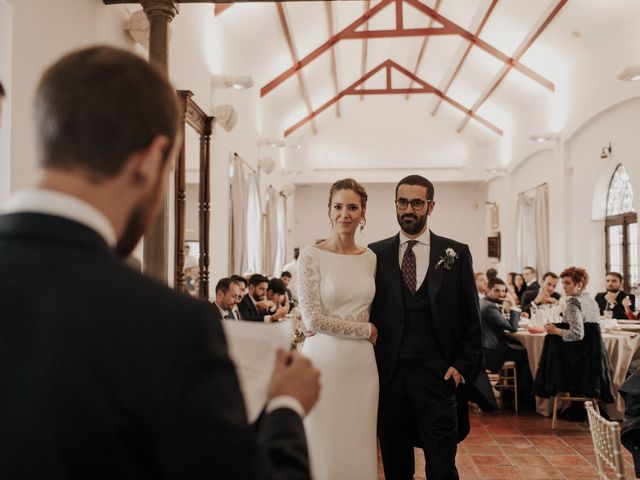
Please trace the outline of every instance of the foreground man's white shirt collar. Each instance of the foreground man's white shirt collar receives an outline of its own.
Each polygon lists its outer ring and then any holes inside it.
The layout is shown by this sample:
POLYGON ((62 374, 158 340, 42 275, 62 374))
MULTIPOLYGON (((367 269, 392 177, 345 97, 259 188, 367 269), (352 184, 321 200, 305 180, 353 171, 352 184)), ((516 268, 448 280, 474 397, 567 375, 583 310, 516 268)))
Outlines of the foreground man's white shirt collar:
POLYGON ((92 229, 102 236, 111 248, 115 247, 117 240, 115 230, 110 222, 104 214, 88 203, 74 196, 50 190, 34 188, 20 191, 14 194, 8 202, 1 209, 3 213, 38 213, 61 217, 84 225, 92 229))

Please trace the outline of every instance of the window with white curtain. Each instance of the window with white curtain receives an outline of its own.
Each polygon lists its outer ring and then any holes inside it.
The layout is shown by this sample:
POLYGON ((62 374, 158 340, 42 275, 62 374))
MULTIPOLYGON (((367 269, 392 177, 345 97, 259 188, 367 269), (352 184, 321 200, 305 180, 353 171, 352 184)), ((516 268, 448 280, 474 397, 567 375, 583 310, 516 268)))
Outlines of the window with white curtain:
POLYGON ((246 246, 247 266, 248 270, 257 273, 262 272, 262 214, 259 193, 259 189, 255 173, 252 172, 248 175, 246 192, 247 196, 246 227, 246 246))
POLYGON ((521 193, 518 196, 516 212, 516 255, 519 269, 530 265, 541 273, 549 270, 549 230, 548 207, 548 187, 545 183, 539 186, 521 193))
POLYGON ((623 165, 619 163, 611 179, 607 197, 607 213, 605 223, 606 246, 607 250, 606 259, 606 271, 619 272, 623 277, 623 286, 628 289, 636 287, 639 283, 638 238, 638 231, 637 214, 634 210, 633 201, 633 191, 630 179, 623 165))
POLYGON ((286 238, 287 234, 286 219, 286 198, 281 193, 277 197, 277 208, 276 212, 277 218, 276 222, 277 224, 277 245, 274 274, 279 276, 282 272, 285 261, 286 253, 286 238))

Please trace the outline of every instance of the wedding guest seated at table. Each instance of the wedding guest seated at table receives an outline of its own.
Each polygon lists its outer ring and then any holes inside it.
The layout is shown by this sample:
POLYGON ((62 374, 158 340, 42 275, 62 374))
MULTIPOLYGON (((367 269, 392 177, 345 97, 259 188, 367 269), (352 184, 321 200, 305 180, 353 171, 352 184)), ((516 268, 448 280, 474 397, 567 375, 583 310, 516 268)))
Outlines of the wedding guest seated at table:
MULTIPOLYGON (((600 316, 597 304, 586 290, 589 279, 586 270, 576 267, 568 267, 560 275, 567 300, 563 316, 565 330, 552 323, 545 324, 546 333, 561 337, 560 345, 550 343, 549 352, 543 351, 535 382, 536 395, 547 397, 561 391, 570 393, 575 396, 595 397, 605 402, 613 402, 611 362, 603 345, 599 324, 600 316)), ((582 402, 571 402, 571 406, 559 414, 561 419, 576 421, 584 421, 586 417, 582 402)))
POLYGON ((228 320, 238 320, 233 311, 233 310, 237 303, 241 288, 240 284, 230 278, 221 278, 218 282, 215 288, 216 297, 213 303, 215 307, 212 314, 219 320, 225 319, 228 320))
POLYGON ((239 284, 240 286, 240 292, 237 298, 236 304, 233 308, 233 313, 235 318, 239 320, 243 320, 243 318, 238 307, 244 297, 246 293, 247 287, 247 281, 244 277, 240 275, 234 274, 229 277, 230 280, 239 284))
POLYGON ((584 337, 584 324, 590 322, 599 323, 600 317, 598 306, 585 289, 589 280, 589 276, 585 269, 574 267, 569 267, 563 271, 560 275, 567 300, 567 304, 563 314, 564 320, 570 327, 567 329, 560 329, 555 324, 551 323, 544 325, 547 333, 561 336, 564 342, 573 342, 582 340, 584 337))
POLYGON ((265 298, 268 289, 269 281, 266 277, 260 274, 252 274, 249 280, 248 292, 243 298, 238 307, 243 319, 249 321, 270 322, 277 321, 285 315, 284 309, 278 309, 275 313, 270 314, 265 311, 272 303, 265 298))
POLYGON ((558 281, 558 276, 552 272, 547 272, 543 277, 542 285, 537 289, 529 289, 525 291, 522 297, 522 312, 530 316, 532 304, 538 306, 558 304, 557 303, 560 299, 560 295, 555 291, 558 281))
POLYGON ((272 278, 268 283, 266 298, 270 304, 265 311, 267 314, 273 314, 280 310, 286 315, 289 311, 290 307, 289 304, 283 305, 283 302, 286 298, 286 285, 280 278, 272 278))
POLYGON ((516 276, 519 275, 515 272, 509 272, 507 275, 507 291, 511 293, 519 306, 520 302, 519 299, 522 292, 522 285, 524 285, 524 281, 522 278, 522 282, 520 285, 520 290, 516 285, 516 276))
POLYGON ((622 302, 627 296, 630 301, 630 310, 634 312, 635 306, 635 296, 631 293, 626 292, 622 290, 622 275, 617 272, 608 272, 605 277, 606 285, 606 292, 601 292, 596 295, 595 300, 599 307, 600 315, 603 315, 605 311, 612 311, 612 318, 619 319, 626 319, 625 308, 622 302))
POLYGON ((526 266, 523 270, 523 276, 526 283, 525 289, 521 294, 520 299, 520 303, 523 303, 524 294, 526 291, 533 290, 537 291, 539 289, 540 285, 538 281, 537 273, 536 269, 530 266, 526 266))
POLYGON ((497 278, 498 274, 498 271, 494 268, 489 268, 486 272, 486 276, 488 280, 490 280, 494 278, 497 278))
POLYGON ((475 275, 476 286, 478 294, 480 300, 485 296, 488 290, 488 279, 485 273, 481 272, 476 272, 475 275))
POLYGON ((634 311, 632 309, 632 305, 631 300, 628 295, 622 300, 622 304, 624 308, 624 312, 627 318, 627 319, 634 320, 640 320, 640 312, 636 315, 634 311))
POLYGON ((517 332, 520 312, 518 308, 510 308, 506 319, 502 312, 502 302, 513 302, 513 297, 507 291, 507 287, 504 281, 499 278, 489 279, 489 288, 486 296, 481 299, 480 306, 482 333, 482 347, 484 366, 492 372, 499 372, 505 361, 510 360, 515 361, 518 378, 518 390, 521 406, 527 408, 533 403, 532 386, 532 376, 530 370, 526 351, 520 345, 510 344, 504 331, 517 332))

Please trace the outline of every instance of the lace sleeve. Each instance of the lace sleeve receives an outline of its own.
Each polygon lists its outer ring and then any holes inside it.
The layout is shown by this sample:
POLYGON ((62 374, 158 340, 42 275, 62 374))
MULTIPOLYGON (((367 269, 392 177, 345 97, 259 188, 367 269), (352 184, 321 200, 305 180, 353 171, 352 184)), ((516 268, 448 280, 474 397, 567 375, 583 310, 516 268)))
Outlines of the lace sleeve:
POLYGON ((342 317, 336 315, 328 316, 322 310, 320 295, 320 277, 319 264, 313 256, 303 251, 298 260, 298 288, 299 304, 303 320, 309 329, 318 332, 340 337, 356 339, 368 339, 371 334, 371 327, 368 321, 368 316, 366 312, 356 317, 349 315, 342 317))
POLYGON ((580 302, 575 297, 569 297, 567 300, 567 305, 563 315, 564 315, 564 319, 569 325, 569 330, 562 330, 562 337, 564 341, 568 342, 581 341, 584 337, 584 320, 581 309, 580 302))

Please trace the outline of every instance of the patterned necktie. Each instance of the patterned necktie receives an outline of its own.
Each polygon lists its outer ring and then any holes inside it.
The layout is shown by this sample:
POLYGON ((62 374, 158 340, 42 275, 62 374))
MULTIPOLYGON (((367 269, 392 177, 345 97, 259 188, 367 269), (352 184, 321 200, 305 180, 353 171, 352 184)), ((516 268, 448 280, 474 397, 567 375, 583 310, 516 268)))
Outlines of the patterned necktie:
POLYGON ((235 317, 232 310, 227 310, 227 314, 225 318, 228 319, 235 319, 235 317))
POLYGON ((406 242, 407 247, 403 257, 401 269, 402 277, 405 284, 412 294, 416 292, 416 259, 415 254, 413 251, 413 246, 418 242, 414 240, 410 240, 406 242))

